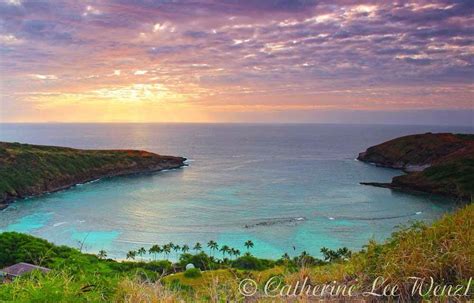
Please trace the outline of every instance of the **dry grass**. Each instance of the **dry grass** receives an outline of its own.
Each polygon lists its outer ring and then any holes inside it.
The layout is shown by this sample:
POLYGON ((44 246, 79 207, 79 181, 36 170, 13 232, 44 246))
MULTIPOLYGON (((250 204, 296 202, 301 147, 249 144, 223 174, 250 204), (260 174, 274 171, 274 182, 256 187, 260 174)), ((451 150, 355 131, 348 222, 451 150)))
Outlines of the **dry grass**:
POLYGON ((369 244, 363 265, 366 269, 364 273, 370 278, 378 276, 383 276, 393 282, 402 282, 403 277, 417 276, 423 278, 432 277, 438 281, 451 282, 460 282, 474 275, 474 203, 450 215, 446 215, 441 219, 428 227, 422 224, 418 224, 413 227, 400 230, 382 247, 373 243, 369 244))
POLYGON ((133 280, 128 278, 118 283, 117 291, 115 295, 114 302, 133 303, 171 303, 186 302, 179 292, 169 290, 162 286, 160 282, 152 283, 133 280))

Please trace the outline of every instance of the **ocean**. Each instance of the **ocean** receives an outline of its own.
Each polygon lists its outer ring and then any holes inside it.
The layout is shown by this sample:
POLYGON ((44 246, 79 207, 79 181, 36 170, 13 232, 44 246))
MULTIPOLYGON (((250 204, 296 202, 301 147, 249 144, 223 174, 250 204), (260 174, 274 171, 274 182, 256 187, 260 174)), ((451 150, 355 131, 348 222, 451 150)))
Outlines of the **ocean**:
POLYGON ((427 132, 456 132, 473 133, 473 127, 405 126, 399 125, 265 124, 0 124, 0 141, 4 141, 98 149, 142 149, 162 154, 188 157, 186 168, 155 173, 105 179, 79 185, 63 191, 18 201, 0 213, 0 231, 18 231, 44 238, 55 243, 68 245, 93 253, 106 249, 109 257, 124 259, 128 250, 171 242, 181 245, 199 242, 204 246, 210 240, 246 251, 243 243, 250 239, 256 244, 250 251, 260 257, 277 258, 286 252, 293 256, 304 251, 319 257, 321 247, 336 248, 345 246, 353 250, 359 250, 370 240, 383 241, 399 226, 419 219, 428 223, 459 206, 448 198, 422 194, 409 194, 386 189, 360 185, 362 181, 389 182, 393 176, 403 174, 398 170, 376 167, 354 159, 368 147, 399 136, 427 132))

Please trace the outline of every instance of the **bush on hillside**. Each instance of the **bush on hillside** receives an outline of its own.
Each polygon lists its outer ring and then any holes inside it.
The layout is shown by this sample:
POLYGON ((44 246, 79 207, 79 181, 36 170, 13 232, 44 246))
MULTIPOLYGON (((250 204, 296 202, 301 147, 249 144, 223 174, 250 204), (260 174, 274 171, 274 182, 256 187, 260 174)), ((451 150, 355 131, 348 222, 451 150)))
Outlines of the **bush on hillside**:
POLYGON ((187 278, 197 278, 202 276, 201 271, 199 268, 190 268, 184 272, 184 276, 187 278))
POLYGON ((257 258, 251 255, 244 255, 231 262, 231 266, 234 268, 246 270, 262 270, 273 267, 275 264, 275 262, 270 260, 262 259, 257 258))

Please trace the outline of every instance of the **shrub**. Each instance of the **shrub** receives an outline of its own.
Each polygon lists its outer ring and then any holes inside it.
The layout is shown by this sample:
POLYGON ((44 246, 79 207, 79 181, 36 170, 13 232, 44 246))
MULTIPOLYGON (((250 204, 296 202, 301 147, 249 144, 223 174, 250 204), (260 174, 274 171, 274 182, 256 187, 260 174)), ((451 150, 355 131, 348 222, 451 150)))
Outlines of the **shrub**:
POLYGON ((54 250, 54 245, 42 239, 36 238, 35 237, 15 232, 5 232, 0 234, 0 267, 8 266, 16 263, 23 262, 38 264, 42 263, 46 264, 50 261, 52 257, 56 256, 56 252, 54 250))
POLYGON ((270 260, 260 259, 250 255, 245 255, 243 256, 238 258, 231 263, 232 267, 239 269, 250 270, 263 270, 271 267, 274 266, 275 262, 270 260))
POLYGON ((184 276, 187 278, 197 278, 202 276, 201 272, 199 268, 192 268, 190 269, 189 269, 184 272, 184 276))

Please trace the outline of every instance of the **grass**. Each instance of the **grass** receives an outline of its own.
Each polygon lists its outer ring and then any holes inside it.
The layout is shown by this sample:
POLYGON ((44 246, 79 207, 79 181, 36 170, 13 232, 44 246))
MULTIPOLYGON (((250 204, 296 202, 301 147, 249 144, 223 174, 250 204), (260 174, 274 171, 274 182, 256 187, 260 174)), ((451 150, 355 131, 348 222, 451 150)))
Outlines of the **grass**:
POLYGON ((26 303, 33 302, 68 302, 72 303, 77 302, 104 302, 104 299, 111 298, 114 293, 107 286, 112 284, 117 285, 118 281, 110 278, 106 280, 98 281, 89 275, 85 275, 80 273, 73 275, 62 272, 55 272, 50 274, 46 277, 38 273, 35 273, 17 280, 13 283, 9 283, 1 286, 0 297, 0 302, 22 302, 26 303))
POLYGON ((366 270, 362 271, 369 280, 380 274, 394 282, 401 282, 402 277, 416 276, 424 278, 432 277, 438 281, 455 282, 462 282, 474 275, 474 204, 470 204, 453 215, 446 215, 441 219, 430 226, 419 223, 395 232, 385 245, 380 245, 369 243, 366 252, 362 254, 364 261, 362 265, 366 270))

